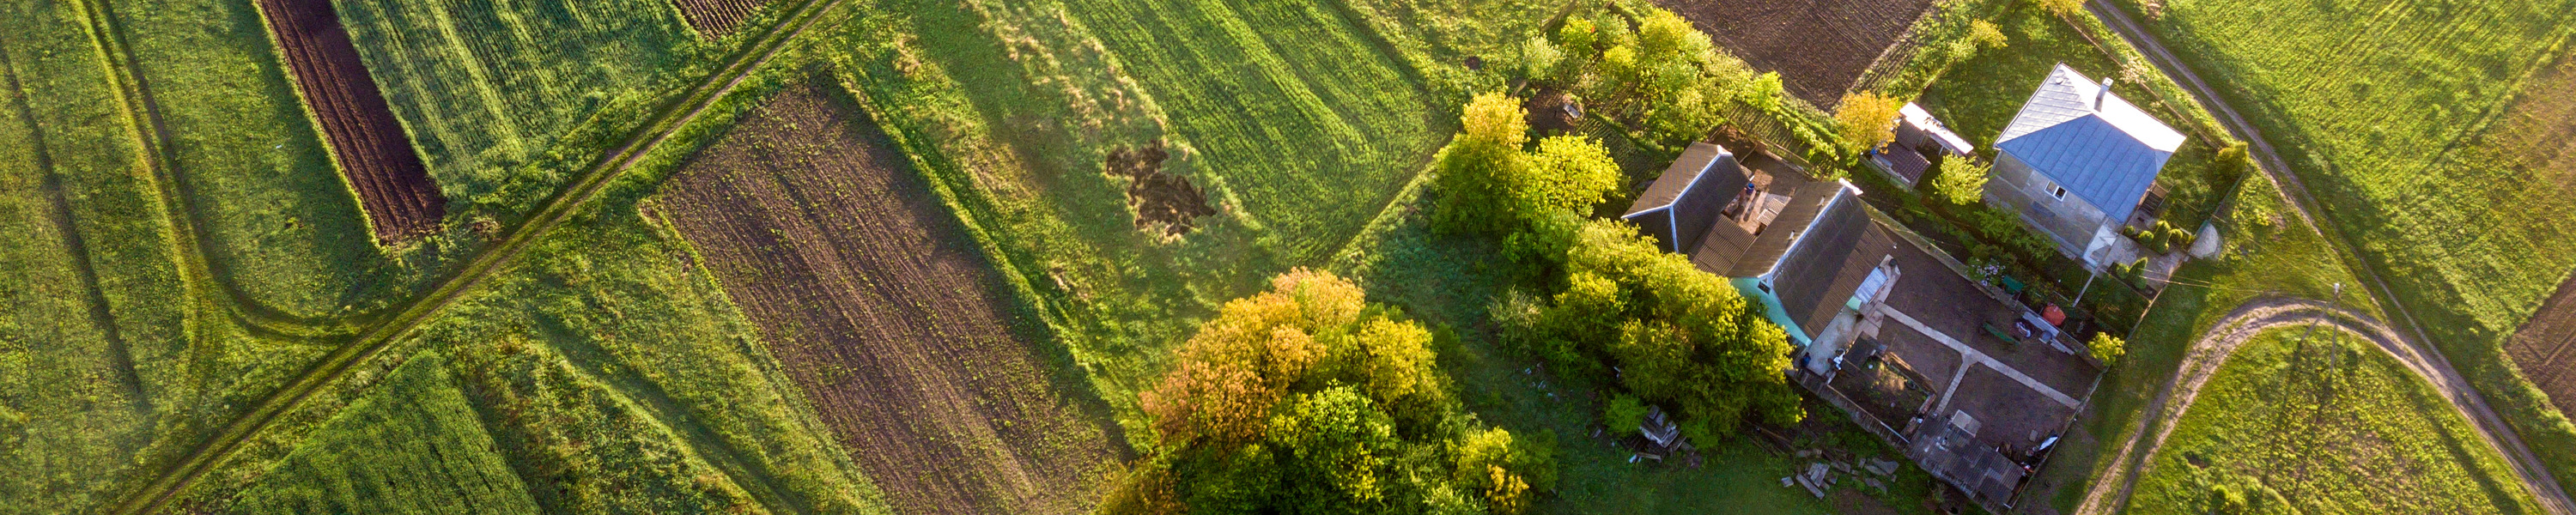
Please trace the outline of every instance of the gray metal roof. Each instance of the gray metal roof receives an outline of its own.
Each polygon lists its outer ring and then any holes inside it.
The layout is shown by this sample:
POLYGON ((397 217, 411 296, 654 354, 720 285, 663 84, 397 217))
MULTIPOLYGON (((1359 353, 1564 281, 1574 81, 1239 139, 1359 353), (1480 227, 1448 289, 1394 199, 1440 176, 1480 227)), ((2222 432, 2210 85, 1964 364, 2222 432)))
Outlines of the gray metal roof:
POLYGON ((1783 258, 1773 282, 1785 310, 1811 338, 1819 336, 1873 269, 1895 250, 1894 241, 1872 221, 1857 197, 1835 203, 1820 216, 1809 233, 1783 258))
MULTIPOLYGON (((1641 194, 1627 211, 1626 216, 1668 207, 1707 171, 1722 160, 1732 160, 1732 155, 1725 149, 1717 145, 1701 142, 1692 144, 1641 194)), ((1732 185, 1714 184, 1703 187, 1741 188, 1745 180, 1744 173, 1718 174, 1711 179, 1725 180, 1732 175, 1732 185)))
POLYGON ((2164 164, 2187 138, 2106 89, 2103 85, 2060 63, 2047 77, 1997 139, 1996 149, 2023 162, 2042 175, 2109 214, 2112 220, 2125 220, 2152 183, 2164 164))
POLYGON ((1734 263, 1730 270, 1721 275, 1732 277, 1758 277, 1771 272, 1796 243, 1807 236, 1811 225, 1848 186, 1839 182, 1820 182, 1799 184, 1792 190, 1790 202, 1734 263))

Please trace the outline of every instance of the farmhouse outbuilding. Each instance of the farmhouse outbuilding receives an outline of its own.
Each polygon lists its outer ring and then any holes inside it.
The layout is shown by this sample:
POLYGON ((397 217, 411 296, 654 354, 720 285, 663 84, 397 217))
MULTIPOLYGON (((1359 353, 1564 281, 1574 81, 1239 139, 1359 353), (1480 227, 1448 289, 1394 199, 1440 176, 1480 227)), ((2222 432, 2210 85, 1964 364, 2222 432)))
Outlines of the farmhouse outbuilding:
POLYGON ((1869 152, 1870 163, 1890 175, 1893 180, 1909 188, 1915 187, 1931 168, 1941 159, 1966 157, 1973 154, 1974 146, 1918 104, 1908 103, 1900 109, 1892 140, 1880 148, 1869 152))
POLYGON ((2019 213, 2027 223, 2055 240, 2061 251, 2099 267, 2121 237, 2116 229, 2138 209, 2162 168, 2187 138, 2111 91, 2111 80, 2096 81, 2061 63, 2054 68, 1996 140, 1997 159, 1986 192, 1987 202, 2019 213))
POLYGON ((1784 328, 1794 343, 1803 348, 1822 342, 1831 345, 1854 320, 1862 305, 1881 295, 1891 283, 1893 270, 1883 266, 1894 248, 1893 240, 1872 221, 1854 186, 1842 181, 1813 181, 1793 170, 1749 172, 1732 152, 1714 144, 1696 143, 1646 190, 1623 218, 1634 223, 1669 251, 1685 254, 1701 270, 1728 278, 1747 298, 1761 303, 1769 319, 1784 328))

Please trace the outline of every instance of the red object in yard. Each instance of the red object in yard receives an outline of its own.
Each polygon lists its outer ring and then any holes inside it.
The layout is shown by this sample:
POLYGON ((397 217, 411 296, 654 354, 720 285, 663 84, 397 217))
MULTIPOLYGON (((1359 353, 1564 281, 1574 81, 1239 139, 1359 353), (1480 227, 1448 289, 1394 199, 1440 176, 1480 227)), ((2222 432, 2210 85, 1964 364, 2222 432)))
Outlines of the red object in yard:
POLYGON ((2067 318, 2066 313, 2057 306, 2052 304, 2045 307, 2040 315, 2052 326, 2062 326, 2067 318))

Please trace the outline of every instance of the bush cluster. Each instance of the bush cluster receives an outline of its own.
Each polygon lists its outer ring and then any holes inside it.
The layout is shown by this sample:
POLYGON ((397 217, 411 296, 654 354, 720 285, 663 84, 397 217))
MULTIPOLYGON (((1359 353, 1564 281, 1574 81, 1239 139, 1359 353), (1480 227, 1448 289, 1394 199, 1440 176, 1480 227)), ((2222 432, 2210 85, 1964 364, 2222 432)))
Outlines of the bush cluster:
POLYGON ((1176 366, 1140 400, 1162 440, 1162 452, 1142 466, 1103 508, 1108 513, 1518 513, 1555 483, 1553 434, 1533 438, 1486 426, 1459 407, 1446 377, 1436 367, 1432 332, 1387 308, 1368 305, 1359 287, 1329 273, 1297 269, 1274 279, 1271 290, 1226 303, 1180 350, 1176 366))
MULTIPOLYGON (((1783 329, 1763 317, 1758 303, 1748 300, 1723 278, 1699 270, 1684 256, 1665 252, 1631 225, 1610 220, 1584 220, 1577 224, 1563 257, 1561 287, 1544 299, 1507 300, 1495 310, 1498 321, 1517 345, 1546 360, 1563 374, 1610 379, 1639 401, 1672 407, 1686 433, 1697 439, 1733 429, 1755 417, 1777 423, 1795 423, 1805 415, 1785 375, 1792 350, 1783 329)), ((1612 420, 1624 420, 1628 415, 1613 412, 1612 420)))

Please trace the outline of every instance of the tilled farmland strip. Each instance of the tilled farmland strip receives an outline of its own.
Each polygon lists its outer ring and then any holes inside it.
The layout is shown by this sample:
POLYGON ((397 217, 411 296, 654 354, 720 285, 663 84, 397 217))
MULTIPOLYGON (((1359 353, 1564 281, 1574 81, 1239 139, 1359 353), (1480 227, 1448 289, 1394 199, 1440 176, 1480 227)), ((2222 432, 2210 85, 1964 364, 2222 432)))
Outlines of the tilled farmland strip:
POLYGON ((1818 106, 1831 107, 1850 86, 1861 79, 1872 63, 1891 46, 1901 41, 1915 20, 1933 7, 1933 0, 1864 0, 1848 2, 1777 2, 1766 0, 1652 0, 1655 4, 1678 13, 1714 37, 1717 42, 1759 69, 1779 71, 1790 92, 1818 106))
POLYGON ((748 116, 729 135, 696 157, 664 186, 666 217, 705 257, 711 272, 758 326, 770 348, 859 464, 903 510, 934 513, 1070 512, 1085 510, 1090 490, 1082 483, 1093 468, 1119 460, 1103 432, 1105 420, 1088 416, 1050 388, 1038 344, 1025 337, 1036 328, 998 288, 1001 281, 944 206, 856 111, 806 86, 787 89, 748 116))
POLYGON ((603 190, 609 181, 708 108, 819 18, 819 14, 844 0, 807 0, 796 11, 736 55, 643 126, 512 231, 501 242, 483 251, 450 278, 396 311, 396 315, 366 331, 259 402, 251 412, 224 424, 223 428, 141 490, 124 497, 110 513, 137 514, 157 509, 286 411, 299 404, 436 315, 523 252, 537 236, 565 219, 603 190))
POLYGON ((732 33, 735 28, 769 0, 673 0, 689 23, 708 39, 720 38, 732 33))
POLYGON ((2538 309, 2530 320, 2512 336, 2507 345, 2508 354, 2527 377, 2539 387, 2562 412, 2576 413, 2576 277, 2571 277, 2538 309))
POLYGON ((366 69, 329 0, 259 0, 258 4, 273 38, 296 77, 297 88, 326 135, 342 174, 360 197, 377 239, 390 242, 434 232, 444 214, 446 201, 404 135, 372 76, 366 69))

